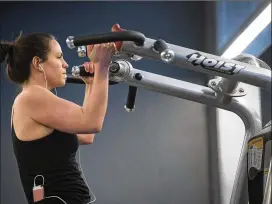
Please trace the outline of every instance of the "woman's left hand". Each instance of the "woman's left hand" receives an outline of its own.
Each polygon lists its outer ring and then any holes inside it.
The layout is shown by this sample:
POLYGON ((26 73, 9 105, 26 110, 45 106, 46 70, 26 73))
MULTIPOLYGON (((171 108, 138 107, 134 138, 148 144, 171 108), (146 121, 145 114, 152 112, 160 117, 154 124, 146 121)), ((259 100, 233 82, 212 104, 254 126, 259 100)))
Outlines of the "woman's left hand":
MULTIPOLYGON (((86 72, 90 73, 94 73, 94 63, 92 62, 85 62, 83 65, 85 69, 86 72)), ((81 77, 81 78, 84 82, 86 85, 92 85, 94 77, 81 77)))

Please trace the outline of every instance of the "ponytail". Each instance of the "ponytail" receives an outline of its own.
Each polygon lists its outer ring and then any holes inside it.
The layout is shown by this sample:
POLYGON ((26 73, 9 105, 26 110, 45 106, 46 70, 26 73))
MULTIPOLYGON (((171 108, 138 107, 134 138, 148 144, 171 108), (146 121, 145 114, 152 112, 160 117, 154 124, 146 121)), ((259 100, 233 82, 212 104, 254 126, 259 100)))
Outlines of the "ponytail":
POLYGON ((2 63, 6 60, 8 61, 6 61, 8 64, 10 57, 11 59, 12 52, 13 54, 13 49, 14 45, 12 43, 6 42, 0 42, 0 63, 2 63))

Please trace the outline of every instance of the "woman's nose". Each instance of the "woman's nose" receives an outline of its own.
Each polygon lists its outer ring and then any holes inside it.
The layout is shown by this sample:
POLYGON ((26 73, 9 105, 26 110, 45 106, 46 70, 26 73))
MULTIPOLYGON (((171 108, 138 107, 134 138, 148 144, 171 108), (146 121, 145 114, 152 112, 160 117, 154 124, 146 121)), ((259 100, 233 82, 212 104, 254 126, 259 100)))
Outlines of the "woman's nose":
POLYGON ((64 61, 64 63, 63 67, 66 69, 70 66, 64 61))

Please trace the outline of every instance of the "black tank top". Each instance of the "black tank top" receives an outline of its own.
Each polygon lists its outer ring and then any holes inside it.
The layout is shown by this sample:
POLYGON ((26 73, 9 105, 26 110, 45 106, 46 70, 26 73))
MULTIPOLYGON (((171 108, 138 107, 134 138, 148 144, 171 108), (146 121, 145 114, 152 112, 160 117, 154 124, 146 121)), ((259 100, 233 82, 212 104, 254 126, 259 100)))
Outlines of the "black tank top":
MULTIPOLYGON (((18 139, 15 133, 13 125, 12 126, 12 137, 15 156, 16 157, 21 181, 28 203, 33 203, 33 198, 32 191, 34 184, 34 178, 38 175, 43 175, 44 179, 44 184, 45 196, 57 196, 64 200, 68 204, 87 204, 91 199, 88 188, 82 177, 76 158, 76 154, 79 144, 77 136, 74 134, 70 134, 56 130, 44 138, 32 141, 22 141, 18 139)), ((39 176, 36 180, 36 185, 42 185, 42 178, 39 176)))

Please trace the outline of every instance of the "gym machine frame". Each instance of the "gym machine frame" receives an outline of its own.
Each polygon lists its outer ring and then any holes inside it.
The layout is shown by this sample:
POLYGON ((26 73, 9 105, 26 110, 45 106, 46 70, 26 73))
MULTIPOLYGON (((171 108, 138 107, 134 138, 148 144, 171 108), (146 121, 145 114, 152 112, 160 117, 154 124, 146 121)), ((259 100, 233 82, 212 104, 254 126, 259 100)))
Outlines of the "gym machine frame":
MULTIPOLYGON (((271 69, 263 62, 255 58, 258 64, 254 65, 243 62, 243 58, 247 58, 246 54, 233 59, 227 59, 214 55, 194 50, 168 43, 161 39, 156 40, 145 37, 142 33, 128 30, 129 31, 114 32, 98 34, 86 36, 69 36, 66 41, 68 47, 72 49, 77 47, 78 57, 86 57, 86 45, 122 41, 122 45, 118 52, 116 60, 112 61, 110 68, 110 85, 122 82, 129 85, 129 90, 127 100, 125 107, 126 111, 133 111, 135 106, 136 91, 138 87, 207 105, 226 110, 237 114, 242 120, 245 126, 245 137, 241 152, 231 196, 230 204, 240 204, 242 190, 245 184, 247 176, 247 160, 248 140, 258 133, 262 130, 262 125, 260 117, 243 99, 246 94, 246 90, 240 82, 255 86, 271 92, 271 69), (152 73, 137 69, 135 69, 129 61, 136 61, 143 58, 160 61, 169 64, 199 72, 219 77, 210 80, 207 87, 152 73)), ((72 75, 68 76, 67 83, 85 83, 78 77, 86 75, 82 66, 76 66, 72 68, 72 75)), ((265 182, 265 192, 263 196, 262 204, 266 204, 271 203, 271 154, 270 156, 270 166, 268 176, 265 182)))

